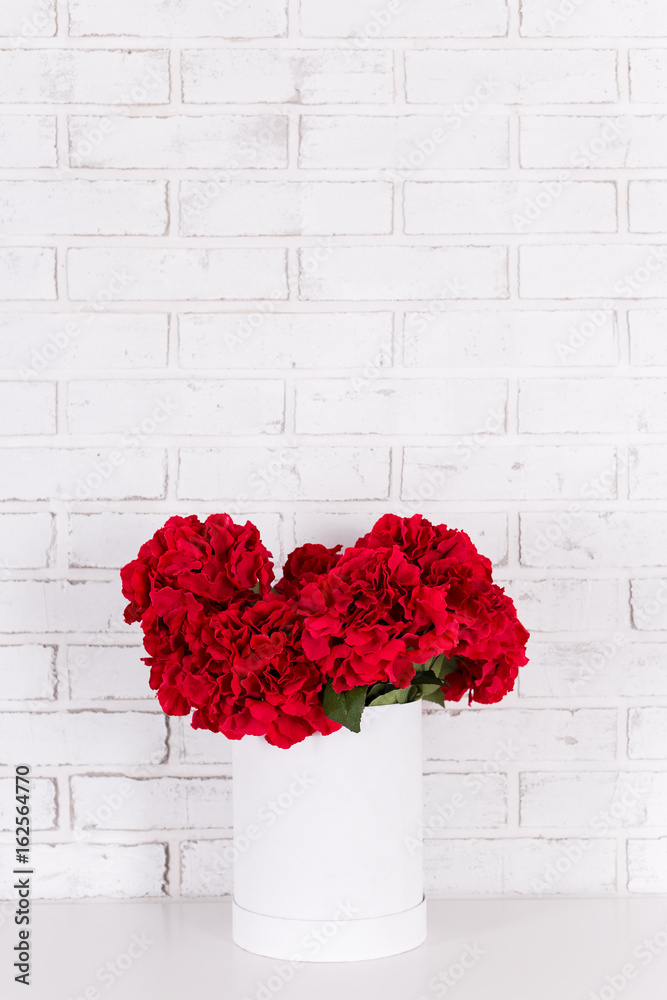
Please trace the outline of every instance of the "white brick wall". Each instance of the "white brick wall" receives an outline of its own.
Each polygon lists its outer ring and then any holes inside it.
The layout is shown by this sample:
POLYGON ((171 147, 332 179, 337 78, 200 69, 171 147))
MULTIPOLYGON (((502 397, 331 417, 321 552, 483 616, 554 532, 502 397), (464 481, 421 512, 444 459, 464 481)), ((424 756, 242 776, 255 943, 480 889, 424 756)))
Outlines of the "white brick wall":
POLYGON ((337 0, 257 0, 13 0, 0 5, 0 852, 3 862, 11 844, 10 779, 17 762, 33 763, 35 893, 46 898, 208 896, 231 891, 230 742, 163 716, 148 686, 138 630, 123 624, 118 569, 171 513, 229 512, 256 522, 279 564, 296 543, 350 543, 387 509, 461 526, 492 560, 534 638, 517 690, 499 707, 426 712, 424 828, 428 890, 436 895, 656 894, 667 890, 667 98, 667 10, 663 0, 457 0, 337 0))

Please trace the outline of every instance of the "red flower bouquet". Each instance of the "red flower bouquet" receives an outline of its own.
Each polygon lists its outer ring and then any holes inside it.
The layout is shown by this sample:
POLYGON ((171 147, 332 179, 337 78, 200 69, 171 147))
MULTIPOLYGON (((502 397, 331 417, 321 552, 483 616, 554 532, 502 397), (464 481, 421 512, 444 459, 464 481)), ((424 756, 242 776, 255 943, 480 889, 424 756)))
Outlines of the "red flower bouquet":
POLYGON ((126 622, 141 622, 151 685, 167 715, 192 715, 192 726, 219 732, 232 739, 258 734, 277 747, 289 747, 316 732, 326 735, 344 726, 358 732, 364 707, 425 699, 443 705, 446 700, 459 701, 467 691, 470 702, 495 703, 513 688, 519 667, 525 664, 528 633, 518 621, 513 603, 492 580, 490 562, 478 553, 467 535, 417 516, 407 519, 387 514, 351 548, 305 544, 290 554, 275 587, 272 561, 253 524, 237 525, 224 513, 201 522, 197 517, 172 517, 121 571, 126 622))

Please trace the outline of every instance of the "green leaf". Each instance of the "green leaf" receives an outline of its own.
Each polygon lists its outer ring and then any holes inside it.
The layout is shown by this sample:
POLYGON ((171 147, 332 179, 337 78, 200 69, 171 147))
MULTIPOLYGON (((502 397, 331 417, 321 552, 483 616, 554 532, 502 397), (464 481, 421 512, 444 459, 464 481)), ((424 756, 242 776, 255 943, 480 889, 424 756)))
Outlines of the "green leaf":
POLYGON ((397 704, 397 697, 399 693, 397 689, 393 689, 380 695, 370 702, 370 705, 375 706, 397 704))
POLYGON ((394 688, 389 682, 380 682, 368 688, 366 696, 366 705, 372 704, 375 698, 388 693, 394 690, 394 688))
POLYGON ((458 661, 456 657, 450 658, 445 657, 444 654, 439 654, 431 663, 431 669, 438 679, 443 680, 447 675, 456 671, 459 667, 458 661))
POLYGON ((424 671, 413 679, 412 684, 419 686, 431 684, 435 684, 439 687, 441 682, 434 672, 430 671, 424 671))
POLYGON ((420 685, 418 689, 420 693, 419 697, 425 698, 429 695, 441 690, 440 684, 426 684, 424 685, 420 685))
POLYGON ((420 664, 414 663, 413 665, 417 674, 423 671, 430 669, 433 660, 429 660, 424 663, 420 664))
POLYGON ((436 703, 437 704, 444 708, 445 707, 444 700, 444 694, 441 688, 438 688, 437 690, 427 694, 428 693, 423 693, 423 700, 436 703))
POLYGON ((361 726, 361 718, 365 706, 367 686, 360 686, 348 691, 339 693, 334 691, 330 681, 323 692, 323 709, 326 716, 331 720, 339 723, 353 732, 359 733, 361 726))

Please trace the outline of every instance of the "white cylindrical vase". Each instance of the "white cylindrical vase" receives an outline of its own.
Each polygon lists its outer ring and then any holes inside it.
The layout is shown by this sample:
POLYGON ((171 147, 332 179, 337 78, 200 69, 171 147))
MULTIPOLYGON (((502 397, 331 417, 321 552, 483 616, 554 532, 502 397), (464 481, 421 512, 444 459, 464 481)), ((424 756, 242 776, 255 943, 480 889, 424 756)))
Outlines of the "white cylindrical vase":
POLYGON ((408 704, 377 707, 365 710, 359 735, 343 729, 329 736, 314 735, 287 750, 270 746, 263 738, 247 736, 233 745, 234 863, 233 941, 253 953, 290 961, 338 962, 380 958, 410 950, 423 943, 426 935, 426 905, 424 900, 421 843, 422 797, 421 701, 408 704))

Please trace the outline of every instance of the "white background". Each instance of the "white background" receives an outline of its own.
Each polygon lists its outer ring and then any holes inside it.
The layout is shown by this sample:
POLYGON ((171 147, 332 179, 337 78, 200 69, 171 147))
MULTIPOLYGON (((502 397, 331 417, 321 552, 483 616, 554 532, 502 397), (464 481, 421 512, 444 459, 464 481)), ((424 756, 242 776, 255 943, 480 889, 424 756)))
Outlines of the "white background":
POLYGON ((648 894, 667 891, 667 672, 663 650, 667 620, 667 310, 667 7, 659 0, 524 0, 475 2, 319 0, 231 0, 57 0, 11 0, 0 8, 0 349, 1 361, 0 590, 0 850, 9 861, 13 765, 34 764, 35 894, 46 898, 202 896, 229 892, 229 743, 164 717, 148 689, 137 629, 123 625, 118 569, 171 513, 227 511, 257 523, 278 564, 297 542, 351 543, 388 509, 462 527, 493 560, 533 637, 519 689, 499 707, 430 712, 425 720, 427 884, 430 895, 648 894))

